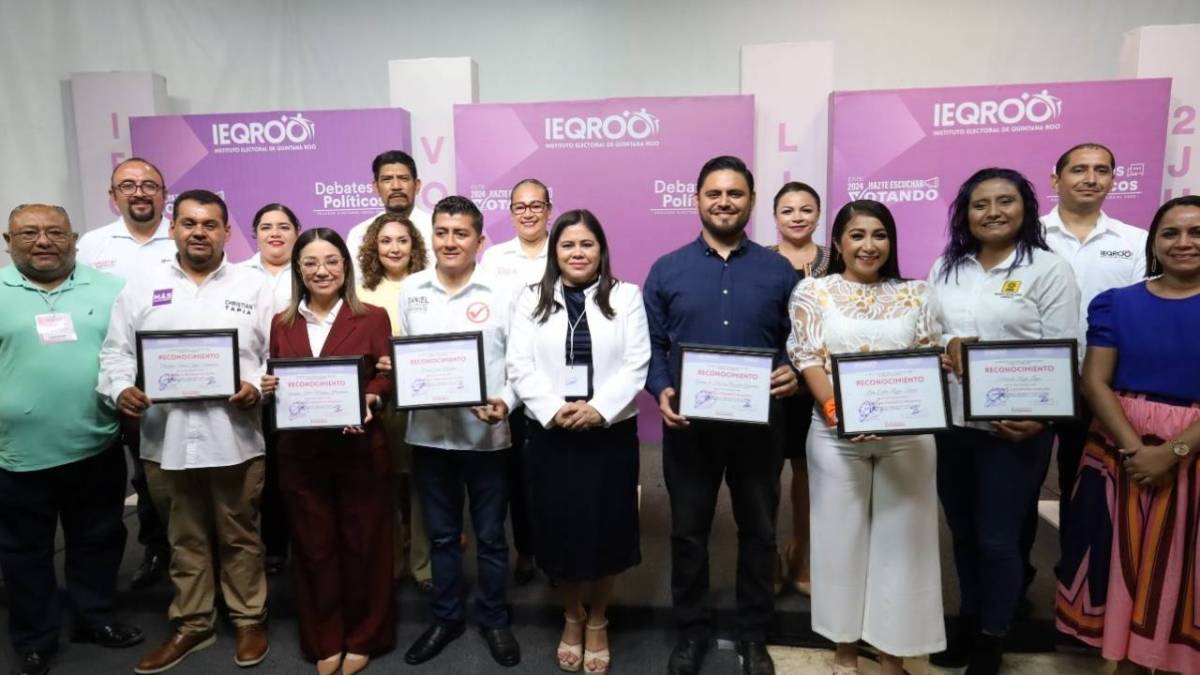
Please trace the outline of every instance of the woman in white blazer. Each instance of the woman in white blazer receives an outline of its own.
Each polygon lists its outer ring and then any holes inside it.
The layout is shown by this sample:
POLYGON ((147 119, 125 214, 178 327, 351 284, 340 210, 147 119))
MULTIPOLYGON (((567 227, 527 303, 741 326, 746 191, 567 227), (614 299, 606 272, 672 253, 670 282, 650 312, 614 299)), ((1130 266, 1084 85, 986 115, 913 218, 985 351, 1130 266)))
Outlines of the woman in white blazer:
POLYGON ((508 376, 530 419, 526 468, 537 561, 549 577, 558 579, 566 623, 557 653, 558 666, 566 671, 606 672, 609 664, 606 611, 615 575, 640 562, 637 496, 639 462, 635 396, 644 388, 650 357, 649 335, 640 289, 612 278, 607 241, 600 224, 588 210, 572 210, 557 218, 550 235, 546 271, 541 281, 522 290, 512 316, 507 355, 508 376), (591 582, 590 612, 583 607, 583 583, 591 582))

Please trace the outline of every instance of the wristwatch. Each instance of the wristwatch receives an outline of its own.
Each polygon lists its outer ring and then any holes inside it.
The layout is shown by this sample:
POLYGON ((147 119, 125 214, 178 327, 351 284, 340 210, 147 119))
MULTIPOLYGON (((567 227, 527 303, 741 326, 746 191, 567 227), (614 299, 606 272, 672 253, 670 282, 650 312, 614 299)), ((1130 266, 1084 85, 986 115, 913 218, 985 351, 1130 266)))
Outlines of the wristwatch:
POLYGON ((1177 457, 1184 458, 1190 454, 1191 448, 1188 444, 1182 441, 1177 441, 1172 444, 1172 451, 1177 457))

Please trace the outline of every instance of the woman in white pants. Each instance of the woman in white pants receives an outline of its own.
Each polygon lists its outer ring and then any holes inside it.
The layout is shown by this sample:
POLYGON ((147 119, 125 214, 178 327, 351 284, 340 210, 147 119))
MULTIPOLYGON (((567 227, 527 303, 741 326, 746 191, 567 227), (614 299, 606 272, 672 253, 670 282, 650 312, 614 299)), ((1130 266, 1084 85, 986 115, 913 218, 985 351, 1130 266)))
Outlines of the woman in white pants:
POLYGON ((945 647, 939 558, 935 447, 932 436, 863 436, 841 441, 834 430, 837 414, 829 371, 829 354, 932 347, 938 345, 941 331, 926 282, 901 280, 896 253, 896 226, 888 209, 877 201, 862 200, 849 203, 837 213, 830 235, 835 252, 828 276, 803 280, 794 290, 789 307, 794 327, 788 353, 817 401, 808 440, 811 525, 812 624, 814 631, 837 643, 833 672, 838 675, 857 673, 857 642, 862 639, 880 650, 882 675, 902 675, 902 658, 936 652, 945 647))

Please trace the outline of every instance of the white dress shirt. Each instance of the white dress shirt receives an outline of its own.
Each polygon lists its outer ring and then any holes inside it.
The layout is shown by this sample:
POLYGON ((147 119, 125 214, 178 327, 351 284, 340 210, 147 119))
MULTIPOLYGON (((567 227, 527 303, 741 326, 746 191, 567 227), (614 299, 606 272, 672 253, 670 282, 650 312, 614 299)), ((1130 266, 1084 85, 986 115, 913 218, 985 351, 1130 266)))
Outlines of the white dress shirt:
POLYGON ((251 258, 238 264, 257 271, 264 275, 272 291, 273 297, 273 312, 277 314, 287 309, 290 304, 292 295, 292 276, 290 263, 277 273, 273 273, 262 263, 261 252, 255 254, 251 258))
POLYGON ((320 318, 309 309, 308 300, 302 300, 298 306, 298 313, 305 320, 308 339, 312 354, 319 355, 332 329, 344 301, 340 298, 324 318, 320 318))
MULTIPOLYGON (((436 269, 427 269, 410 276, 405 281, 400 293, 399 310, 403 334, 408 336, 481 331, 483 335, 485 377, 488 398, 501 398, 511 410, 515 405, 515 398, 506 376, 505 355, 511 301, 506 287, 477 267, 463 288, 450 294, 437 277, 436 269)), ((469 407, 411 410, 406 437, 408 444, 454 450, 497 450, 510 447, 511 441, 507 419, 490 426, 476 418, 469 407)))
MULTIPOLYGON (((596 284, 585 290, 585 314, 591 341, 592 363, 592 398, 586 402, 598 411, 609 426, 637 415, 636 396, 645 386, 651 352, 646 317, 640 290, 634 284, 618 283, 610 292, 609 303, 615 314, 612 320, 606 317, 595 302, 596 284)), ((561 279, 554 292, 561 309, 551 314, 544 323, 538 323, 533 314, 540 298, 540 289, 527 287, 519 294, 511 321, 507 358, 509 379, 516 393, 526 405, 526 413, 547 428, 553 427, 553 417, 566 402, 559 385, 566 373, 568 320, 561 279)))
MULTIPOLYGON (((1016 265, 1017 251, 1013 252, 1006 260, 986 271, 974 257, 969 257, 955 270, 950 272, 948 280, 943 279, 941 256, 934 262, 928 280, 937 297, 944 343, 955 337, 977 337, 983 341, 1007 340, 1079 339, 1079 293, 1070 264, 1052 251, 1033 249, 1031 258, 1026 257, 1016 265)), ((955 425, 991 429, 991 425, 979 423, 963 424, 962 386, 951 375, 950 397, 955 425)))
POLYGON ((1087 309, 1091 301, 1101 292, 1138 283, 1145 278, 1145 247, 1148 234, 1146 230, 1122 222, 1110 217, 1102 211, 1095 228, 1082 242, 1066 228, 1057 207, 1041 218, 1047 243, 1053 251, 1070 263, 1081 292, 1079 339, 1082 352, 1087 333, 1087 309))
POLYGON ((529 257, 523 250, 519 237, 514 238, 487 248, 481 258, 480 265, 494 277, 512 288, 514 300, 521 295, 522 290, 529 285, 540 282, 545 274, 548 248, 548 236, 542 243, 541 249, 535 257, 529 257))
MULTIPOLYGON (((199 285, 195 285, 176 262, 147 271, 131 280, 116 300, 100 355, 101 369, 98 391, 114 404, 122 391, 135 385, 137 370, 136 332, 146 330, 237 329, 238 336, 240 379, 257 387, 264 373, 272 314, 272 293, 259 272, 229 263, 227 259, 199 285)), ((223 400, 153 404, 141 416, 141 458, 158 463, 166 470, 238 465, 264 453, 264 444, 261 427, 261 409, 242 410, 223 400)))
POLYGON ((158 227, 148 240, 140 242, 131 235, 123 219, 119 218, 114 222, 83 234, 77 242, 77 262, 115 275, 128 280, 132 275, 173 262, 177 252, 176 244, 169 234, 170 221, 163 215, 158 227))
MULTIPOLYGON (((432 232, 432 214, 415 206, 408 217, 423 238, 427 256, 428 266, 432 267, 436 259, 433 251, 432 232)), ((369 227, 379 216, 387 212, 382 211, 353 226, 348 232, 345 240, 352 259, 353 264, 357 270, 359 251, 369 227)))

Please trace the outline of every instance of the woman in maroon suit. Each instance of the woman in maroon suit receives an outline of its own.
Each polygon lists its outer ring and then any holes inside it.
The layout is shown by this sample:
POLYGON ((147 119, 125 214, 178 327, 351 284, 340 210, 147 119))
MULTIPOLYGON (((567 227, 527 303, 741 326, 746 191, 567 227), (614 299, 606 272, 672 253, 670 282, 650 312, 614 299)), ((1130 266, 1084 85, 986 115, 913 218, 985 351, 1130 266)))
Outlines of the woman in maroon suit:
MULTIPOLYGON (((387 311, 357 300, 350 253, 340 235, 326 227, 303 232, 292 253, 293 296, 289 307, 274 318, 270 338, 271 358, 365 356, 367 373, 366 398, 368 411, 364 424, 339 430, 279 431, 278 440, 279 480, 288 514, 293 540, 295 598, 304 655, 317 663, 318 674, 329 675, 341 668, 346 675, 362 671, 371 655, 390 650, 395 642, 392 565, 392 507, 390 458, 383 430, 371 411, 378 411, 392 387, 389 375, 375 371, 375 364, 390 352, 390 325, 387 311)), ((263 378, 263 393, 275 392, 279 379, 269 375, 263 378)))

